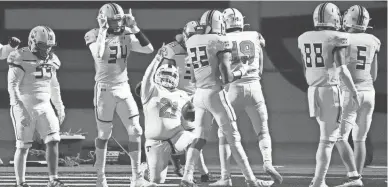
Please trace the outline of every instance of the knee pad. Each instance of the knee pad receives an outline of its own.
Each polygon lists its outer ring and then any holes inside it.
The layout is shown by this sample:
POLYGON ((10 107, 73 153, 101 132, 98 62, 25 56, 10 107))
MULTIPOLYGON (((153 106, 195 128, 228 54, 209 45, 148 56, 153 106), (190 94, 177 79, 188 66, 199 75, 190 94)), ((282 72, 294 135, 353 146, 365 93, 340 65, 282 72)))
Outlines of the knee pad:
POLYGON ((28 149, 32 147, 32 142, 25 142, 18 140, 16 140, 16 148, 24 149, 28 149))
POLYGON ((232 122, 231 124, 227 125, 223 125, 219 127, 223 133, 229 144, 232 146, 236 145, 237 142, 241 142, 241 137, 239 132, 238 131, 236 122, 232 122))
POLYGON ((44 143, 45 144, 49 143, 50 142, 59 142, 61 140, 59 132, 55 132, 53 133, 46 135, 48 136, 43 137, 44 143))
POLYGON ((205 146, 206 142, 206 140, 201 138, 197 138, 195 139, 194 139, 190 147, 196 149, 200 151, 205 146))
POLYGON ((103 140, 109 140, 112 134, 112 130, 113 126, 112 122, 104 122, 97 120, 98 137, 96 138, 103 140))
POLYGON ((335 141, 325 140, 320 140, 320 143, 326 144, 325 145, 330 147, 334 147, 334 146, 336 142, 335 141))

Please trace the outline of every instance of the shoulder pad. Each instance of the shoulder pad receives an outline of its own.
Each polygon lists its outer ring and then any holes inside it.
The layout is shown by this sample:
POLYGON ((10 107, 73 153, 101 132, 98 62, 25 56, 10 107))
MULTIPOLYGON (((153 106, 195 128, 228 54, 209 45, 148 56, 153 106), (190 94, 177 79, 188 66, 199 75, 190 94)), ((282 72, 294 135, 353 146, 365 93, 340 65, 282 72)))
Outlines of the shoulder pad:
POLYGON ((53 52, 51 61, 54 67, 58 70, 60 68, 61 64, 61 63, 58 57, 53 52))
POLYGON ((379 52, 380 50, 381 42, 376 36, 372 35, 372 37, 374 40, 376 44, 375 43, 376 47, 376 51, 379 52))
POLYGON ((332 44, 337 47, 345 46, 349 46, 349 37, 347 33, 337 32, 336 31, 332 38, 332 44))
POLYGON ((84 37, 86 45, 90 45, 92 43, 96 42, 98 35, 98 33, 99 29, 97 28, 93 28, 95 29, 92 29, 86 33, 84 37))
POLYGON ((217 53, 218 52, 220 51, 231 50, 232 46, 231 41, 229 41, 227 37, 223 36, 217 36, 214 40, 210 41, 209 40, 208 48, 209 46, 209 51, 213 51, 217 53))
POLYGON ((27 47, 22 47, 24 48, 21 48, 17 50, 13 51, 9 54, 7 59, 7 63, 12 64, 16 64, 20 65, 22 62, 22 57, 23 53, 25 53, 27 47))

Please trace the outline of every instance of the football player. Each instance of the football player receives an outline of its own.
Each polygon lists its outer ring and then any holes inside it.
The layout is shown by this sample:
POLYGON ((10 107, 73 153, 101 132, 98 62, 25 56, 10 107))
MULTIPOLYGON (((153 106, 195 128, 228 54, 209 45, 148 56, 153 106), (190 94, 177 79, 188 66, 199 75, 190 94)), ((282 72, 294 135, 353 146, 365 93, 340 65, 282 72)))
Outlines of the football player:
POLYGON ((197 28, 203 33, 191 36, 186 42, 187 51, 190 57, 189 62, 191 65, 192 78, 196 85, 196 89, 193 100, 195 108, 195 119, 194 124, 199 133, 194 140, 187 152, 187 158, 183 177, 180 186, 197 186, 193 181, 193 175, 194 167, 202 149, 206 142, 207 133, 209 126, 207 120, 209 115, 212 115, 223 132, 227 140, 230 144, 232 154, 245 177, 248 186, 271 186, 274 181, 263 181, 256 178, 250 166, 245 152, 241 144, 241 138, 236 125, 236 116, 223 88, 224 85, 241 77, 243 71, 237 71, 233 72, 230 70, 231 56, 231 45, 228 39, 225 35, 225 26, 222 13, 216 10, 208 10, 200 17, 200 27, 197 28))
MULTIPOLYGON (((182 33, 177 35, 174 41, 164 46, 159 50, 162 56, 161 60, 162 60, 161 64, 171 64, 177 67, 179 74, 179 82, 177 88, 184 91, 191 97, 192 97, 195 91, 195 86, 191 79, 191 75, 190 68, 191 64, 187 63, 188 57, 185 44, 186 40, 196 33, 196 27, 199 26, 198 21, 190 21, 184 26, 182 33)), ((215 182, 215 180, 208 170, 207 166, 205 165, 204 158, 201 151, 200 158, 200 163, 196 165, 201 174, 201 182, 215 182)), ((174 154, 172 157, 173 165, 176 167, 175 172, 178 176, 182 177, 182 173, 180 168, 179 159, 181 155, 174 154)), ((182 122, 186 129, 193 129, 193 123, 188 123, 184 121, 182 122)), ((211 119, 208 119, 209 123, 210 123, 211 119)), ((159 57, 155 57, 156 60, 159 57)))
MULTIPOLYGON (((357 103, 359 103, 358 91, 356 89, 349 71, 345 63, 345 54, 349 43, 348 34, 337 31, 341 28, 341 16, 338 7, 332 3, 321 3, 314 9, 313 18, 315 30, 306 32, 299 36, 298 41, 298 47, 301 52, 305 71, 305 76, 309 86, 308 91, 308 100, 310 117, 315 117, 320 127, 320 140, 316 156, 316 162, 315 175, 309 187, 326 187, 325 178, 330 162, 333 147, 339 136, 339 130, 342 113, 342 103, 341 92, 339 86, 339 78, 341 76, 345 84, 354 95, 352 99, 357 103)), ((352 172, 358 176, 357 171, 352 172)))
MULTIPOLYGON (((345 13, 343 17, 343 27, 344 31, 349 33, 349 46, 346 60, 347 66, 354 81, 356 88, 360 95, 362 101, 358 107, 352 100, 353 94, 345 85, 341 86, 344 96, 344 105, 343 118, 340 131, 341 136, 336 144, 340 153, 346 151, 352 151, 347 140, 351 130, 353 129, 352 133, 354 144, 354 155, 355 165, 358 173, 361 175, 364 165, 366 154, 366 150, 365 141, 372 121, 372 117, 375 103, 375 92, 373 84, 377 77, 377 53, 379 52, 381 43, 379 39, 372 35, 365 33, 366 29, 371 27, 368 26, 370 19, 369 14, 365 7, 354 5, 349 8, 345 13)), ((361 176, 356 176, 351 177, 348 173, 349 181, 339 187, 356 186, 362 186, 361 176)), ((346 157, 346 152, 342 158, 347 160, 345 164, 349 172, 349 166, 346 163, 352 161, 354 157, 346 157)))
POLYGON ((131 51, 148 54, 153 52, 153 47, 145 35, 140 30, 130 9, 128 14, 124 14, 122 7, 115 3, 109 3, 102 6, 99 11, 97 19, 100 28, 93 29, 87 32, 85 36, 85 41, 91 52, 95 62, 96 76, 95 74, 94 102, 98 134, 95 142, 96 146, 96 159, 95 166, 98 175, 97 182, 97 187, 106 187, 107 185, 105 174, 105 165, 108 139, 111 137, 113 125, 112 122, 115 110, 127 130, 129 137, 129 153, 131 161, 132 173, 132 177, 131 186, 141 186, 154 185, 144 179, 139 169, 141 154, 141 141, 142 129, 139 122, 139 112, 135 101, 130 90, 127 73, 127 57, 131 51))
POLYGON ((26 162, 29 148, 32 146, 33 138, 36 129, 46 145, 46 157, 48 168, 49 178, 48 187, 63 187, 64 185, 58 178, 57 168, 58 166, 58 144, 60 140, 60 126, 64 120, 65 116, 65 108, 61 99, 60 88, 57 78, 57 72, 61 64, 59 59, 52 51, 52 47, 56 45, 56 38, 52 29, 46 26, 37 26, 31 30, 28 39, 28 47, 24 47, 10 53, 7 60, 9 66, 8 77, 8 90, 10 97, 10 102, 11 108, 10 112, 12 121, 14 125, 16 140, 16 149, 14 157, 14 166, 17 185, 15 186, 26 187, 30 186, 25 183, 26 162), (50 101, 52 102, 57 113, 56 115, 50 101))
MULTIPOLYGON (((177 155, 184 153, 185 149, 190 145, 194 138, 193 130, 191 126, 181 125, 185 123, 182 107, 188 102, 191 104, 191 99, 186 92, 177 88, 179 83, 180 76, 177 67, 173 65, 174 56, 174 52, 171 43, 162 47, 146 71, 142 81, 140 92, 145 119, 145 133, 146 141, 145 145, 149 172, 149 177, 151 182, 160 183, 164 183, 166 178, 168 163, 172 154, 177 155)), ((191 114, 193 118, 195 114, 191 114)))
MULTIPOLYGON (((229 84, 227 88, 227 96, 230 102, 237 113, 246 112, 250 119, 258 139, 259 147, 261 151, 264 163, 263 166, 264 170, 274 179, 275 183, 282 184, 282 178, 272 165, 272 158, 271 139, 268 127, 268 116, 264 98, 261 88, 260 80, 263 69, 263 56, 262 49, 265 45, 265 40, 257 31, 243 31, 244 27, 244 17, 240 11, 234 8, 228 8, 223 11, 226 27, 226 32, 228 37, 232 42, 232 70, 236 70, 240 68, 242 64, 246 64, 248 68, 246 73, 239 79, 229 84)), ((222 179, 208 186, 232 186, 232 181, 230 175, 230 147, 226 140, 224 135, 220 129, 218 130, 219 142, 219 147, 221 171, 221 178, 222 179)))
POLYGON ((15 37, 11 37, 9 40, 7 45, 4 45, 0 44, 0 60, 2 60, 7 59, 7 58, 9 54, 17 49, 21 42, 19 39, 15 37))

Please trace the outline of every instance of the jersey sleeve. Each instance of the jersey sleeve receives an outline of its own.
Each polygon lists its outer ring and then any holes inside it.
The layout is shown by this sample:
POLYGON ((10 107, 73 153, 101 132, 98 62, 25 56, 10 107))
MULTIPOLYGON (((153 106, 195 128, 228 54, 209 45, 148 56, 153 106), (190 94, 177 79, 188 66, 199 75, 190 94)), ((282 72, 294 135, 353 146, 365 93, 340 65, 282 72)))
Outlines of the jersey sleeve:
POLYGON ((331 42, 334 47, 345 47, 350 45, 349 40, 349 38, 347 34, 345 33, 337 32, 332 38, 332 42, 331 42))
POLYGON ((163 59, 164 58, 171 60, 174 60, 175 52, 171 46, 170 45, 167 45, 163 46, 159 51, 159 53, 163 59))
POLYGON ((58 70, 59 70, 61 66, 61 63, 58 57, 56 56, 58 55, 53 54, 52 61, 53 65, 57 71, 58 70))
POLYGON ((93 29, 89 31, 85 34, 84 39, 87 46, 97 41, 98 33, 98 29, 93 29))
POLYGON ((23 49, 19 49, 19 50, 14 51, 9 54, 7 58, 7 62, 9 66, 16 67, 17 67, 23 70, 24 72, 24 69, 22 65, 22 63, 21 54, 23 49))
POLYGON ((20 50, 15 51, 11 52, 7 59, 7 62, 9 66, 7 78, 8 84, 8 89, 10 100, 10 105, 14 105, 21 101, 20 97, 19 86, 24 76, 25 71, 22 65, 20 50))
POLYGON ((232 52, 232 44, 230 40, 225 36, 218 36, 215 40, 211 41, 208 46, 209 48, 208 50, 217 54, 224 52, 232 52))
POLYGON ((376 53, 380 52, 380 49, 381 43, 379 39, 377 37, 373 36, 373 37, 375 41, 375 47, 376 53))
POLYGON ((258 39, 259 43, 263 49, 265 46, 265 40, 263 36, 259 33, 257 31, 258 36, 257 37, 257 41, 258 39))

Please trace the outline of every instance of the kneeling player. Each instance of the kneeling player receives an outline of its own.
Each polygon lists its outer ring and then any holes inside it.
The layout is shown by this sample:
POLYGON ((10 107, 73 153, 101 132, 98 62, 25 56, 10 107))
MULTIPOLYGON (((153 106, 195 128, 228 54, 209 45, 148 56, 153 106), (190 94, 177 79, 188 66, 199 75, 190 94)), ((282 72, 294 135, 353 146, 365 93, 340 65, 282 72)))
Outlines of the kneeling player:
MULTIPOLYGON (((145 144, 147 160, 149 169, 149 178, 151 182, 164 183, 166 178, 168 162, 169 162, 171 154, 178 154, 184 152, 194 139, 194 135, 191 131, 186 131, 181 124, 182 112, 182 107, 189 102, 190 98, 185 91, 177 89, 179 78, 178 68, 171 64, 164 64, 159 67, 164 57, 161 49, 159 53, 147 69, 143 78, 140 92, 145 119, 145 134, 146 140, 145 144)), ((188 120, 194 121, 193 108, 188 113, 192 115, 188 120)))
POLYGON ((65 116, 64 108, 60 93, 60 87, 57 79, 56 72, 59 68, 61 63, 56 55, 52 53, 51 49, 56 43, 54 32, 46 26, 37 26, 31 30, 28 42, 28 47, 25 47, 11 53, 7 59, 9 67, 8 76, 8 91, 10 95, 11 115, 15 130, 16 142, 16 151, 14 157, 14 163, 17 186, 28 187, 25 181, 26 162, 29 148, 31 147, 35 130, 37 130, 44 141, 46 145, 46 156, 49 172, 49 180, 47 187, 63 187, 64 185, 58 178, 57 174, 58 158, 58 144, 60 140, 59 130, 65 116), (51 105, 50 100, 51 100, 58 114, 58 119, 54 110, 51 105))

